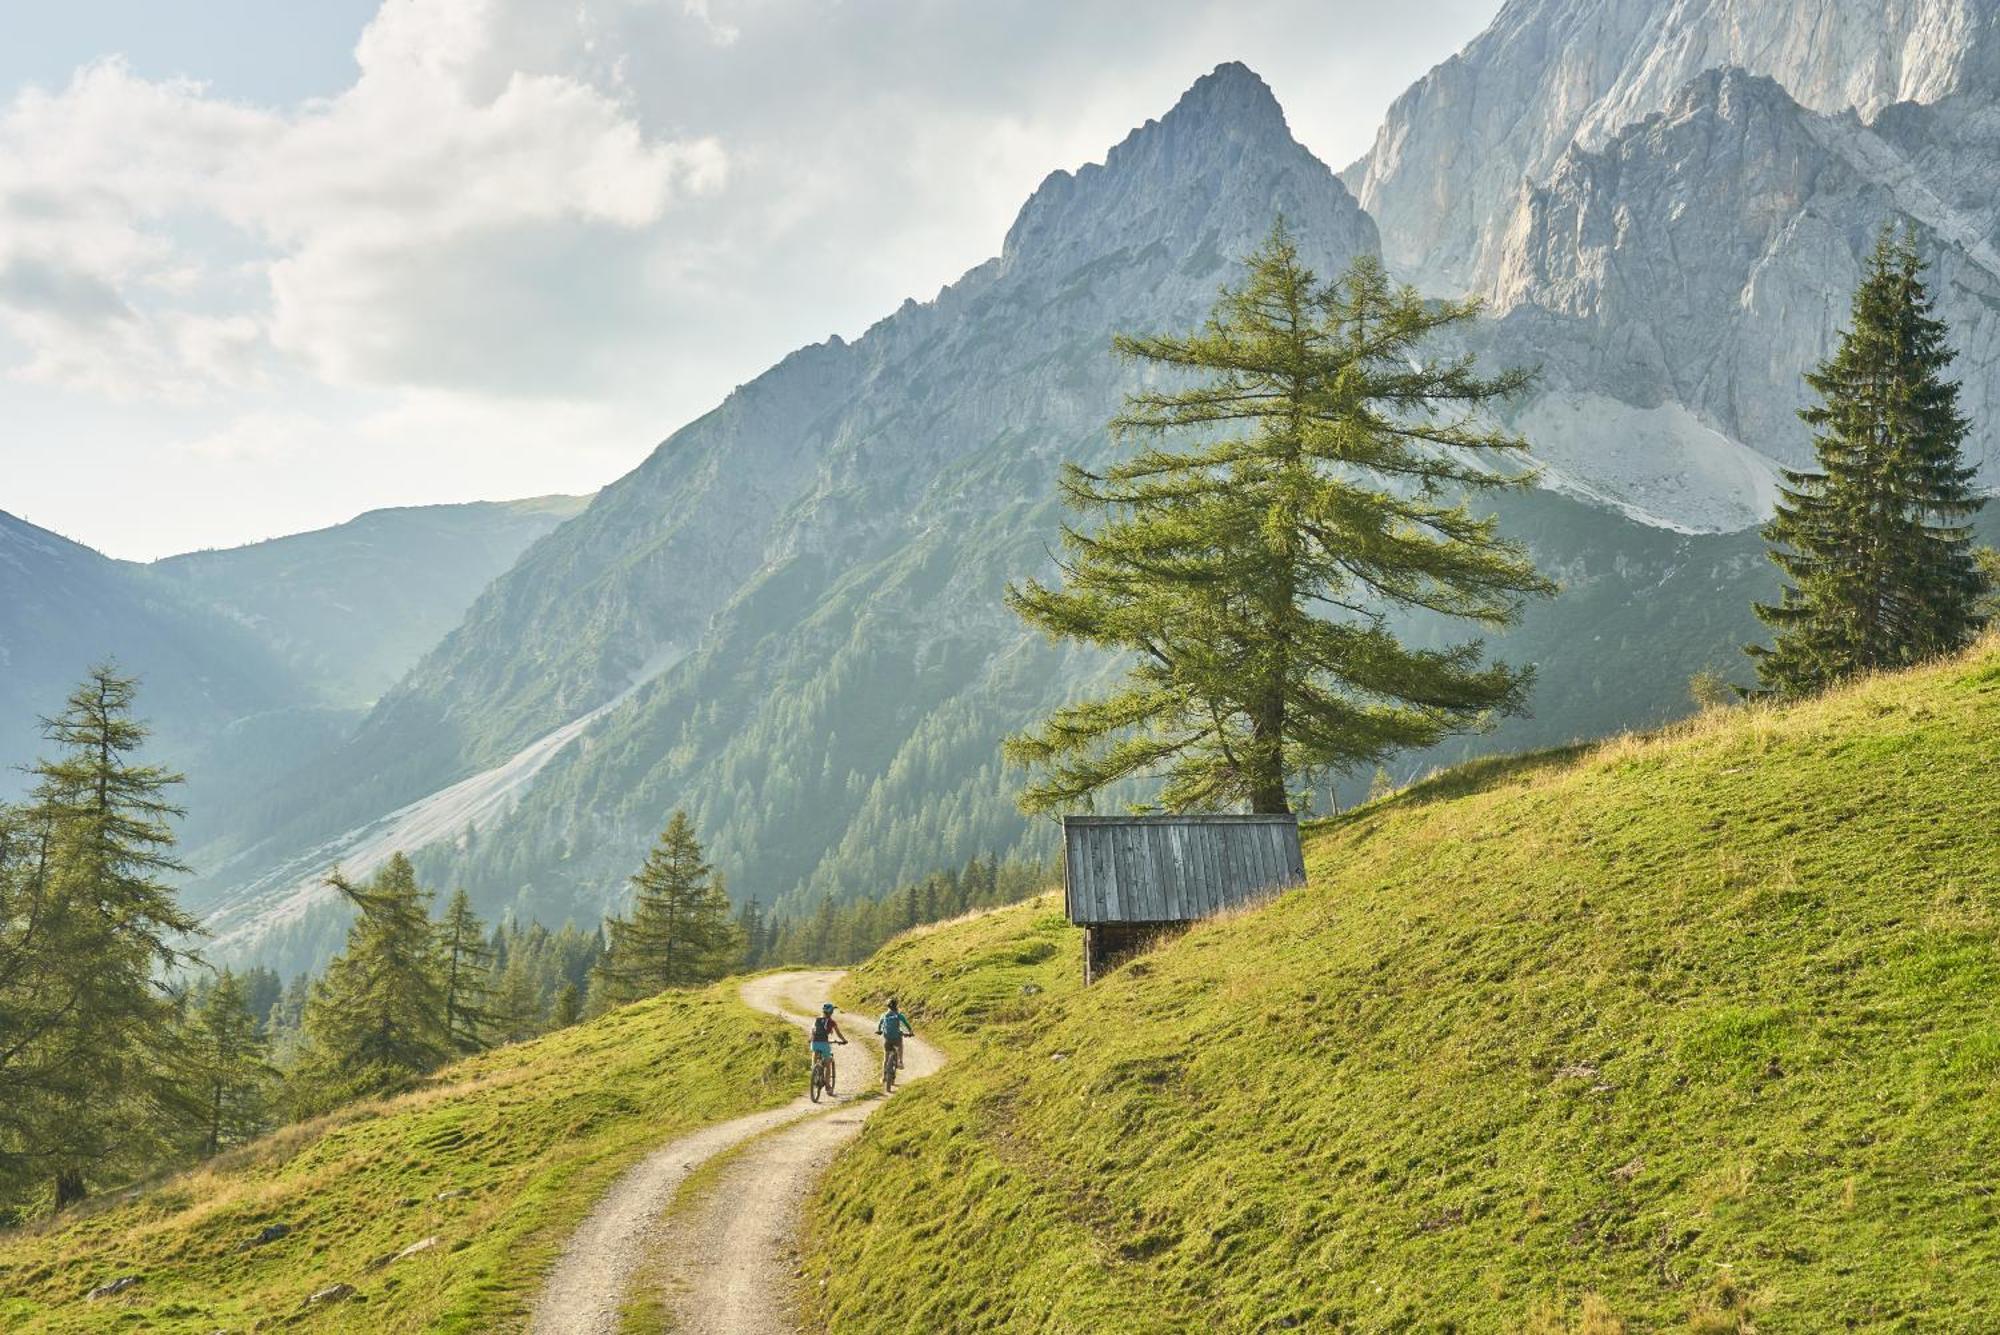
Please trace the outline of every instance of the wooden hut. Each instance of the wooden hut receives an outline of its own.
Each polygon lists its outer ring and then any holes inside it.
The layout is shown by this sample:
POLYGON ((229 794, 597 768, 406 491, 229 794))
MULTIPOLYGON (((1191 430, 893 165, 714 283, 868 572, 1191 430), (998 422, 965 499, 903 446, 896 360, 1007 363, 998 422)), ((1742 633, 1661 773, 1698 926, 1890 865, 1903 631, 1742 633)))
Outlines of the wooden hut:
POLYGON ((1085 978, 1086 984, 1152 938, 1218 912, 1304 882, 1305 873, 1296 817, 1289 815, 1194 815, 1127 817, 1070 816, 1064 818, 1064 885, 1067 916, 1085 930, 1085 978))

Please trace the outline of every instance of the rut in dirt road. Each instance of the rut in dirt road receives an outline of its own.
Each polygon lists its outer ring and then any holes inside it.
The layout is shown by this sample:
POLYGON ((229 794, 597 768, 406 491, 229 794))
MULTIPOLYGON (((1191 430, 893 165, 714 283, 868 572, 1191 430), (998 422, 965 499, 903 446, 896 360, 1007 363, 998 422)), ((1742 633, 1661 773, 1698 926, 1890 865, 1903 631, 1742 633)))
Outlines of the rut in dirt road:
MULTIPOLYGON (((862 1121, 885 1101, 854 1096, 879 1089, 880 1046, 854 1043, 841 1070, 841 1091, 834 1104, 813 1104, 803 1094, 791 1104, 717 1124, 663 1145, 622 1176, 574 1234, 546 1283, 530 1322, 535 1335, 613 1335, 634 1273, 651 1258, 659 1257, 676 1314, 686 1331, 788 1332, 795 1235, 802 1204, 827 1156, 859 1131, 862 1121), (684 1222, 663 1220, 678 1188, 702 1163, 767 1133, 725 1170, 723 1186, 684 1214, 703 1217, 717 1232, 692 1249, 681 1240, 684 1222)), ((741 989, 746 1004, 804 1026, 841 977, 842 971, 803 971, 752 978, 741 989)), ((922 1078, 944 1064, 937 1051, 915 1039, 907 1041, 904 1079, 922 1078)), ((872 1030, 873 1020, 853 1016, 855 1030, 872 1030)), ((804 1046, 801 1042, 801 1081, 805 1076, 804 1046)))

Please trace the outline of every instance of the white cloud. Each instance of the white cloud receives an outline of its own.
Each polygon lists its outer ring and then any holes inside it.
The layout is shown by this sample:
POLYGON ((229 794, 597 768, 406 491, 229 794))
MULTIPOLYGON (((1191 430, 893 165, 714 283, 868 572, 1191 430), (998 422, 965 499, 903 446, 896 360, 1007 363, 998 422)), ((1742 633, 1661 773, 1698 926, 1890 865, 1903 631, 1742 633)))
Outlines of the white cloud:
POLYGON ((1388 10, 1364 0, 1155 0, 1139 24, 1127 0, 1027 0, 947 6, 931 0, 386 0, 355 42, 353 76, 330 95, 253 106, 148 58, 143 21, 118 34, 131 61, 109 51, 53 87, 0 93, 0 507, 25 511, 126 556, 269 535, 373 506, 596 487, 636 463, 655 442, 792 349, 835 332, 850 335, 995 253, 1017 207, 1050 171, 1093 160, 1222 59, 1242 59, 1269 79, 1301 139, 1337 168, 1365 146, 1390 98, 1488 18, 1499 0, 1429 0, 1388 10), (106 506, 103 477, 121 477, 130 504, 106 506))
MULTIPOLYGON (((496 79, 487 72, 495 10, 479 0, 422 0, 386 6, 358 44, 359 78, 341 95, 282 112, 230 104, 191 80, 144 80, 114 57, 81 69, 61 91, 24 90, 0 117, 0 321, 31 353, 14 374, 110 394, 172 399, 236 388, 258 357, 276 353, 326 377, 386 382, 481 366, 480 345, 508 337, 477 300, 446 304, 470 317, 458 325, 439 318, 438 291, 507 287, 511 273, 481 267, 495 259, 536 270, 538 257, 572 257, 580 237, 629 232, 657 222, 676 199, 716 192, 726 181, 728 157, 712 135, 675 140, 646 134, 616 93, 563 73, 513 70, 496 79), (245 249, 262 288, 230 290, 230 268, 217 255, 245 249), (446 360, 422 355, 443 340, 460 344, 463 354, 446 360), (401 299, 419 270, 418 303, 401 299)), ((532 322, 540 313, 515 284, 512 314, 532 322)), ((559 348, 544 377, 559 384, 567 371, 559 348)), ((560 285, 538 295, 565 306, 560 285)))

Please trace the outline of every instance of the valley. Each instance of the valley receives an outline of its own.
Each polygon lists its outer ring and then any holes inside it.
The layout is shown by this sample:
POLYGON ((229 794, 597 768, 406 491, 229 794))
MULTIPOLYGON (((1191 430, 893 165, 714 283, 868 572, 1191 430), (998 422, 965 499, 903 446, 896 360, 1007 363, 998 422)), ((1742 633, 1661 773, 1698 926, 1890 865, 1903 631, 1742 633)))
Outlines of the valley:
MULTIPOLYGON (((1289 49, 1223 7, 1164 8, 1113 51, 1107 10, 904 13, 841 54, 853 7, 370 4, 325 87, 277 103, 220 66, 166 76, 110 50, 0 104, 0 393, 26 425, 0 489, 65 505, 63 439, 221 533, 268 533, 217 477, 319 517, 340 497, 524 496, 367 510, 328 528, 135 563, 0 510, 0 1327, 11 1332, 530 1332, 536 1335, 1281 1331, 1638 1335, 2000 1329, 2000 505, 2000 9, 1990 0, 1498 0, 1456 52, 1397 67, 1348 141, 1353 53, 1289 49), (913 1028, 893 1093, 879 1037, 913 1028)), ((1358 9, 1354 35, 1408 53, 1433 19, 1358 9)))

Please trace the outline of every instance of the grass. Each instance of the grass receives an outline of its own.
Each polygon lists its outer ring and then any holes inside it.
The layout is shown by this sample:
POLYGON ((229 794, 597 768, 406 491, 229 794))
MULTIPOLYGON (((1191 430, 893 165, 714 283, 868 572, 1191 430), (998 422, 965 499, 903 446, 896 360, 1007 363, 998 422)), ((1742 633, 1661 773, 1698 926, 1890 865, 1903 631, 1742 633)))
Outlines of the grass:
POLYGON ((851 1000, 898 991, 923 1031, 959 1056, 941 1076, 900 1093, 833 1167, 811 1210, 806 1280, 832 1330, 1738 1332, 1996 1329, 2000 1320, 2000 650, 1990 642, 1965 660, 1868 683, 1795 708, 1721 711, 1669 731, 1546 756, 1482 761, 1308 831, 1309 885, 1261 909, 1198 927, 1083 990, 1075 933, 1048 899, 901 938, 847 981, 851 1000))
POLYGON ((797 1094, 796 1032, 783 1022, 747 1009, 727 983, 706 991, 662 996, 539 1040, 483 1054, 444 1070, 426 1089, 283 1131, 136 1196, 60 1218, 49 1226, 0 1233, 0 1327, 10 1331, 216 1331, 297 1325, 310 1331, 487 1331, 519 1326, 565 1238, 619 1172, 660 1141, 702 1124, 785 1101, 797 1094), (87 1290, 129 1273, 144 1281, 116 1297, 89 1302, 87 1290), (308 1295, 339 1282, 356 1286, 344 1303, 305 1308, 308 1295), (379 1268, 370 1263, 434 1235, 437 1246, 379 1268), (242 1251, 243 1244, 274 1222, 291 1228, 281 1239, 242 1251))

